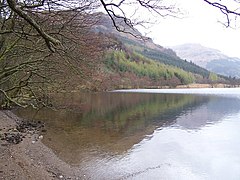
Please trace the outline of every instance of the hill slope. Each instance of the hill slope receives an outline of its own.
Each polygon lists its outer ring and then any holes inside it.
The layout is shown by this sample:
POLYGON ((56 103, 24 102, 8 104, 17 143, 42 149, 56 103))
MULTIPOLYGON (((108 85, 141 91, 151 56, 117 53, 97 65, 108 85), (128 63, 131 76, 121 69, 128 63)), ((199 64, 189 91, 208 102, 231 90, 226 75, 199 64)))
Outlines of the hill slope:
MULTIPOLYGON (((114 36, 126 46, 128 50, 131 50, 144 56, 145 57, 166 65, 177 67, 184 70, 185 71, 200 75, 204 78, 208 78, 210 73, 210 72, 203 68, 193 63, 190 63, 178 57, 175 52, 171 49, 167 48, 165 48, 157 44, 153 43, 152 39, 147 37, 137 38, 134 37, 128 33, 121 33, 116 30, 108 16, 102 14, 102 17, 97 25, 96 24, 93 28, 95 32, 100 32, 106 34, 111 34, 114 36)), ((142 36, 140 32, 139 31, 135 29, 130 29, 129 27, 125 27, 126 31, 133 33, 137 36, 142 36)))
POLYGON ((190 62, 190 61, 200 66, 218 74, 228 76, 240 78, 240 58, 237 58, 229 57, 225 55, 218 50, 210 48, 205 47, 199 44, 182 44, 184 45, 174 46, 172 47, 176 52, 178 56, 190 62))

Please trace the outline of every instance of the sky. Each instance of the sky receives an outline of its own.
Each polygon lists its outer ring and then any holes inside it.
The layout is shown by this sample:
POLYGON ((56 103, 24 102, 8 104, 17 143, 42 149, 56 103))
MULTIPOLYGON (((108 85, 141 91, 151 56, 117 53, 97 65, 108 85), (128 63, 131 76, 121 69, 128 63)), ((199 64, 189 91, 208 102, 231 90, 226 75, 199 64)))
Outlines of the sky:
MULTIPOLYGON (((177 6, 181 8, 181 9, 184 14, 182 18, 178 18, 168 17, 164 19, 160 19, 158 24, 153 25, 148 29, 139 29, 143 33, 147 33, 147 36, 152 38, 154 42, 161 45, 166 47, 178 45, 186 43, 197 43, 207 47, 220 50, 223 53, 231 57, 240 57, 240 28, 227 28, 220 22, 224 22, 227 20, 222 13, 217 9, 209 5, 201 0, 177 0, 177 6)), ((231 24, 235 26, 235 23, 231 24)), ((240 21, 238 25, 240 26, 240 21)))

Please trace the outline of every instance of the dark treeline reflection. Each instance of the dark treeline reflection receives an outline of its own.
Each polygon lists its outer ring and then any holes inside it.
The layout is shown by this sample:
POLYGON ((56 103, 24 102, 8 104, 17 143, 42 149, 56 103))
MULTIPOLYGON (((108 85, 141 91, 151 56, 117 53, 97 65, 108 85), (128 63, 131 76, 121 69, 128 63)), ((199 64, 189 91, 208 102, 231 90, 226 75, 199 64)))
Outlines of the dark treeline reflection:
MULTIPOLYGON (((201 120, 201 123, 195 122, 194 126, 189 125, 192 120, 186 119, 186 124, 183 117, 187 117, 187 114, 197 112, 200 107, 212 107, 213 111, 218 103, 218 97, 187 95, 161 94, 122 93, 107 93, 85 94, 78 94, 68 94, 58 95, 56 103, 60 107, 57 111, 45 108, 38 111, 31 109, 18 109, 16 113, 21 117, 28 119, 40 120, 45 122, 47 131, 44 135, 43 142, 48 146, 53 149, 56 154, 62 159, 71 164, 77 164, 92 157, 102 155, 106 156, 119 155, 125 153, 134 145, 140 142, 147 135, 152 134, 155 129, 172 125, 176 123, 185 128, 197 128, 206 124, 208 120, 201 120), (215 102, 214 105, 210 103, 215 102)), ((233 111, 235 106, 229 106, 229 111, 233 111)), ((229 113, 225 107, 223 113, 229 113)), ((218 115, 216 121, 221 119, 218 115)))

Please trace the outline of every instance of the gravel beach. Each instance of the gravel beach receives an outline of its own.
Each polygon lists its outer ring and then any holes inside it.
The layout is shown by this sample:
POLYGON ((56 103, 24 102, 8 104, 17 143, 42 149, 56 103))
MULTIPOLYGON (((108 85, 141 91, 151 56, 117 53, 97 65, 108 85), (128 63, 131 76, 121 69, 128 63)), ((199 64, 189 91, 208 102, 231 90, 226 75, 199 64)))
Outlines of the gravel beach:
POLYGON ((62 161, 55 155, 53 151, 43 144, 40 140, 44 138, 44 125, 40 122, 27 122, 23 121, 10 111, 0 111, 0 175, 0 179, 13 180, 11 179, 22 180, 38 180, 65 179, 86 179, 85 175, 82 174, 77 168, 73 167, 62 161))

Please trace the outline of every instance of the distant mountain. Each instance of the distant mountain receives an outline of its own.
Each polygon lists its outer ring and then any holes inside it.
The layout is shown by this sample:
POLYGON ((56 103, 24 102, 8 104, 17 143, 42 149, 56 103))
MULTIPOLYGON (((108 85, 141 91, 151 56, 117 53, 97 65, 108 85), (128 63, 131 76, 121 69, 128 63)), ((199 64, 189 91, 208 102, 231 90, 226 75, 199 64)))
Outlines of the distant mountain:
POLYGON ((190 62, 192 62, 200 66, 218 74, 225 75, 223 76, 228 76, 240 78, 240 58, 233 57, 229 57, 225 55, 220 51, 215 49, 205 47, 199 44, 182 44, 184 45, 180 45, 171 47, 177 54, 180 58, 185 59, 190 62))

